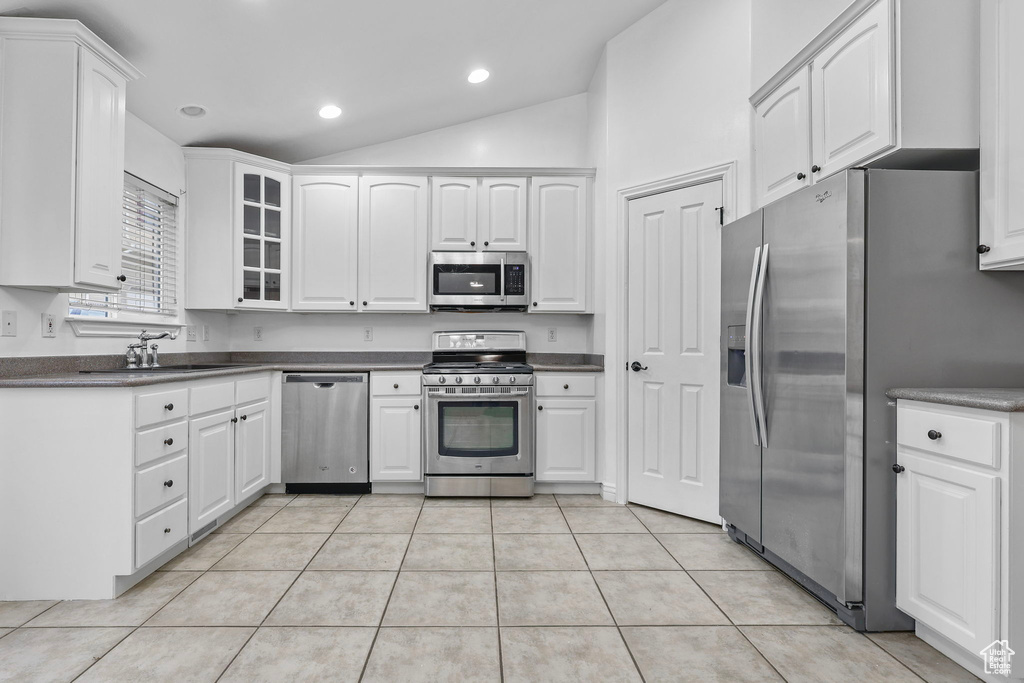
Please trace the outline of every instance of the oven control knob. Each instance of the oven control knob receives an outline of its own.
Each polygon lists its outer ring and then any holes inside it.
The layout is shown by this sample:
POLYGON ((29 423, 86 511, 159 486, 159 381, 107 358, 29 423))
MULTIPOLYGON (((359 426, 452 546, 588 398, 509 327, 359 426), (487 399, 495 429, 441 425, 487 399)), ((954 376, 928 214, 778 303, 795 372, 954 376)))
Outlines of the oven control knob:
POLYGON ((510 384, 514 384, 516 381, 516 379, 514 375, 512 376, 510 376, 509 379, 510 384))
POLYGON ((457 384, 461 384, 463 382, 463 378, 461 376, 457 376, 455 379, 455 381, 457 384))
POLYGON ((443 384, 446 383, 446 379, 444 376, 440 376, 438 380, 439 384, 443 384))
POLYGON ((500 380, 498 376, 493 376, 492 379, 492 383, 497 384, 498 384, 500 380))
POLYGON ((476 384, 480 384, 481 382, 481 377, 479 376, 474 376, 474 383, 476 384))

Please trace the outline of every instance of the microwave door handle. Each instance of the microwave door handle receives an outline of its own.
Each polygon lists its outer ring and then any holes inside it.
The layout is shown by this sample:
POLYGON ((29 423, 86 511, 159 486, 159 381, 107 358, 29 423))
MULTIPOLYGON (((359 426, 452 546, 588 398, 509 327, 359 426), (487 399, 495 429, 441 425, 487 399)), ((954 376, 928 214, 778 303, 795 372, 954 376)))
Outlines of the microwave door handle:
POLYGON ((753 393, 755 366, 754 358, 756 351, 756 346, 754 342, 753 325, 754 305, 761 255, 761 246, 755 248, 749 285, 745 321, 745 328, 747 337, 744 358, 746 382, 747 406, 749 410, 752 429, 753 441, 756 446, 760 446, 759 421, 756 413, 754 393, 753 393))
POLYGON ((501 303, 506 301, 505 293, 505 259, 503 256, 500 260, 500 290, 499 294, 501 303))
POLYGON ((769 254, 769 246, 766 242, 761 251, 761 259, 757 284, 754 301, 754 320, 756 347, 756 353, 754 357, 754 377, 755 383, 753 388, 754 404, 758 420, 758 425, 761 438, 761 447, 768 448, 768 441, 766 413, 762 380, 762 356, 761 339, 763 327, 763 295, 768 272, 769 254))

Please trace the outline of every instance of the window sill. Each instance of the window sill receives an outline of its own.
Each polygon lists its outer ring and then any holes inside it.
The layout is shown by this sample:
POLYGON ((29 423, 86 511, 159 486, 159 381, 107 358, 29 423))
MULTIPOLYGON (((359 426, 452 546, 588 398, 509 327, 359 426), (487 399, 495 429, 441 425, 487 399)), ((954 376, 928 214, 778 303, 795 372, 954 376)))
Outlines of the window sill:
POLYGON ((76 337, 137 338, 142 330, 154 332, 166 332, 176 333, 180 331, 183 325, 176 323, 135 320, 94 318, 69 316, 64 319, 69 323, 76 337))

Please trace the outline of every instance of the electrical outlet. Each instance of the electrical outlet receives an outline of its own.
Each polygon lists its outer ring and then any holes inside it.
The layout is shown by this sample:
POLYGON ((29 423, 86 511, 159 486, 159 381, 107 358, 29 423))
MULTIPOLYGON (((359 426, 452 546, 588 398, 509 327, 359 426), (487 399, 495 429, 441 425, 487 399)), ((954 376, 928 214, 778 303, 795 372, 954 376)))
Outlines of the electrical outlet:
POLYGON ((2 331, 0 334, 5 337, 13 337, 17 336, 17 311, 3 311, 0 315, 0 326, 2 326, 2 331))
POLYGON ((548 328, 547 333, 547 342, 557 342, 557 328, 548 328))
POLYGON ((56 326, 57 328, 56 315, 51 313, 42 313, 41 318, 42 338, 55 338, 57 335, 56 326))
POLYGON ((263 341, 263 330, 262 326, 256 326, 253 328, 254 336, 254 341, 261 342, 263 341))
POLYGON ((363 338, 364 341, 373 341, 373 327, 364 327, 363 338))
POLYGON ((210 341, 210 330, 208 324, 204 324, 202 327, 202 341, 210 341))
POLYGON ((186 342, 197 342, 197 327, 194 325, 186 325, 186 342))

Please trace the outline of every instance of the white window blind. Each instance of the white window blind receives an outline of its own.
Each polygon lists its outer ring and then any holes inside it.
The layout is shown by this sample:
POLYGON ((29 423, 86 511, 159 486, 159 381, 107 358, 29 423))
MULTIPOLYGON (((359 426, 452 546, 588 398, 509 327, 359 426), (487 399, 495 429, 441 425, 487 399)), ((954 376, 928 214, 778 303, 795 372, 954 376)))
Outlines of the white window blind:
POLYGON ((126 278, 117 294, 79 293, 69 295, 70 314, 98 317, 116 317, 116 311, 174 316, 177 311, 177 253, 177 198, 125 172, 121 225, 122 231, 121 274, 126 278))

